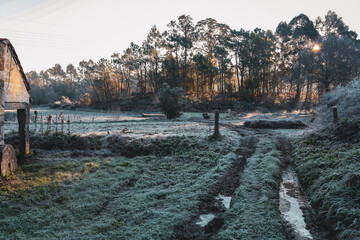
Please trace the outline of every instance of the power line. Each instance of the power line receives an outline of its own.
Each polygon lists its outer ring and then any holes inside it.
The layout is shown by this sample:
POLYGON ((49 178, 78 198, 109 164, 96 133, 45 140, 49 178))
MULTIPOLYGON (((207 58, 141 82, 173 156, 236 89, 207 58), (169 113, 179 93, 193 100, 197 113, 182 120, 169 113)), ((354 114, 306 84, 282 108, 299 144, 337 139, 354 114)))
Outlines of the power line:
POLYGON ((21 22, 37 24, 43 25, 56 26, 70 28, 68 27, 75 28, 81 28, 80 26, 68 25, 64 25, 49 23, 34 21, 19 19, 8 18, 0 17, 0 19, 2 19, 6 21, 10 21, 21 22))
POLYGON ((26 42, 44 44, 54 45, 71 46, 82 46, 95 47, 99 46, 99 44, 86 41, 74 41, 70 40, 54 39, 45 39, 29 37, 25 37, 13 35, 8 35, 7 38, 13 42, 26 42))
MULTIPOLYGON (((85 38, 81 39, 77 38, 73 38, 72 36, 67 37, 63 36, 62 37, 47 35, 40 36, 40 35, 33 34, 27 33, 23 33, 8 31, 1 31, 1 29, 0 28, 0 33, 5 34, 13 35, 22 37, 26 38, 27 37, 41 39, 59 40, 68 41, 85 41, 89 40, 85 38)), ((90 39, 90 41, 95 42, 95 41, 90 39)))
POLYGON ((50 42, 45 42, 27 41, 19 39, 14 39, 13 43, 16 43, 13 45, 20 46, 27 46, 41 48, 46 47, 54 49, 54 47, 61 47, 66 48, 70 47, 92 49, 90 48, 98 47, 93 45, 79 44, 69 44, 50 42))
POLYGON ((45 39, 40 39, 28 37, 24 37, 12 35, 8 35, 7 38, 13 42, 15 41, 28 42, 39 43, 43 43, 53 45, 51 44, 68 45, 75 45, 90 46, 95 47, 99 46, 98 44, 94 43, 90 43, 86 41, 65 41, 61 40, 45 39))
POLYGON ((36 36, 59 38, 63 38, 67 39, 71 38, 72 39, 84 40, 97 41, 93 39, 95 38, 93 37, 90 39, 86 39, 86 38, 74 35, 63 35, 57 34, 43 33, 35 32, 21 31, 9 29, 6 29, 0 28, 0 31, 16 34, 26 34, 36 36))

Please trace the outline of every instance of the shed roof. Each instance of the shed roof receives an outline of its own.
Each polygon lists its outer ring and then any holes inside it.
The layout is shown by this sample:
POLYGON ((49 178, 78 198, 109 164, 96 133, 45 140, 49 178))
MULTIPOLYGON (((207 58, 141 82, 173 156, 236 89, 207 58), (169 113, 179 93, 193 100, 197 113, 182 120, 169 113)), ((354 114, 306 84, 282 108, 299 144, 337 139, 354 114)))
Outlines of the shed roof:
POLYGON ((10 51, 14 61, 15 62, 22 77, 25 85, 28 92, 30 92, 31 88, 29 83, 24 72, 17 54, 13 46, 9 40, 5 38, 0 38, 0 45, 7 45, 10 51))

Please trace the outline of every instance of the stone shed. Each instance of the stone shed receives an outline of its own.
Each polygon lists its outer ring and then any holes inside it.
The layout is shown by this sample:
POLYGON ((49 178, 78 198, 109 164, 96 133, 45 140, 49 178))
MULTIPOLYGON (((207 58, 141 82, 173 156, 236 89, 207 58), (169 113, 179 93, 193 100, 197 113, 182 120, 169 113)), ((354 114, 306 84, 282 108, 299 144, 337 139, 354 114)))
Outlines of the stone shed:
POLYGON ((19 158, 23 158, 30 152, 29 145, 29 134, 30 112, 30 97, 29 93, 31 89, 14 48, 9 40, 0 38, 0 133, 1 175, 6 175, 9 171, 13 171, 17 169, 17 162, 15 150, 14 150, 13 146, 4 143, 4 109, 17 110, 17 117, 19 125, 19 158))

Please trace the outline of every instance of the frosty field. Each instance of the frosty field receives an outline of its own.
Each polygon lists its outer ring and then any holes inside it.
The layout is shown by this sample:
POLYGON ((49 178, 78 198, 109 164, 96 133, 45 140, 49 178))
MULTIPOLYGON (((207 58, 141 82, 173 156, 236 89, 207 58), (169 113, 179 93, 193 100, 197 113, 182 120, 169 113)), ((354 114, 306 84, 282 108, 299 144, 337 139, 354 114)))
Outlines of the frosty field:
MULTIPOLYGON (((9 239, 262 239, 287 239, 296 236, 296 224, 290 225, 279 210, 279 197, 282 174, 290 163, 287 159, 290 153, 282 139, 291 139, 311 131, 311 127, 304 129, 252 129, 242 126, 247 119, 299 119, 308 124, 313 117, 313 113, 283 112, 270 114, 252 113, 246 114, 220 113, 220 139, 212 139, 214 119, 204 120, 201 113, 185 113, 176 120, 167 120, 160 113, 120 112, 81 111, 57 110, 40 108, 31 110, 32 122, 30 126, 32 156, 20 164, 20 169, 15 173, 0 180, 0 238, 9 239), (70 120, 70 135, 65 122, 62 133, 60 124, 53 121, 56 115, 61 115, 70 120), (35 132, 34 110, 43 116, 43 129, 38 119, 35 132), (51 131, 44 118, 52 114, 51 131)), ((17 146, 16 133, 17 123, 10 117, 15 114, 10 112, 7 117, 5 128, 7 142, 17 146)), ((312 235, 307 239, 325 239, 314 223, 306 218, 302 222, 302 229, 305 221, 312 235)), ((305 210, 299 208, 295 217, 300 218, 305 210)))
MULTIPOLYGON (((96 110, 82 110, 78 111, 70 110, 64 110, 45 108, 31 108, 31 116, 30 131, 37 133, 41 133, 41 121, 40 117, 42 117, 43 127, 43 134, 49 129, 51 134, 56 132, 56 124, 55 122, 56 116, 62 115, 64 119, 63 133, 68 133, 68 127, 67 120, 70 119, 70 134, 78 134, 82 136, 91 135, 99 135, 118 134, 132 138, 160 138, 170 136, 189 136, 206 137, 212 135, 213 127, 214 114, 209 114, 211 119, 207 121, 203 119, 202 113, 185 112, 176 120, 166 120, 162 113, 150 113, 142 116, 143 112, 98 111, 96 110), (38 118, 35 132, 34 111, 38 111, 38 118), (46 117, 50 115, 52 116, 51 125, 48 129, 46 117)), ((242 126, 245 120, 261 118, 262 119, 304 119, 305 122, 309 120, 312 115, 308 113, 290 112, 268 113, 270 114, 258 113, 238 114, 230 112, 230 113, 220 113, 220 123, 225 124, 231 124, 235 126, 242 126)), ((5 134, 17 131, 16 111, 5 111, 8 116, 4 129, 5 134)), ((233 135, 235 131, 228 131, 230 130, 222 125, 220 130, 225 135, 233 135)), ((59 119, 57 125, 57 132, 61 132, 61 120, 59 119)))

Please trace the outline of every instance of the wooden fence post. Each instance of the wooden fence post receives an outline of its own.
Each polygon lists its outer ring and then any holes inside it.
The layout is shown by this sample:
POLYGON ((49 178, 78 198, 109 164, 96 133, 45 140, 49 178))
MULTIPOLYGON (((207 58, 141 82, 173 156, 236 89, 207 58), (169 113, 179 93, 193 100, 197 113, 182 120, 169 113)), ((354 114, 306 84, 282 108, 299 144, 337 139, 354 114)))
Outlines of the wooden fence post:
POLYGON ((47 118, 47 128, 46 132, 49 133, 51 133, 51 123, 52 117, 50 114, 47 118))
POLYGON ((336 123, 338 122, 338 114, 337 107, 333 107, 332 109, 333 111, 333 122, 336 123))
POLYGON ((34 131, 36 134, 37 128, 37 124, 38 112, 36 111, 34 111, 34 116, 35 114, 34 119, 35 127, 34 131))
POLYGON ((58 132, 58 125, 57 127, 58 120, 58 116, 57 113, 55 119, 56 133, 58 132))
POLYGON ((41 114, 40 121, 41 121, 40 124, 40 130, 39 130, 42 135, 43 133, 43 118, 41 114))
POLYGON ((218 139, 220 135, 219 130, 219 112, 217 111, 215 111, 215 122, 214 131, 213 138, 217 139, 217 137, 218 139))
POLYGON ((70 131, 71 133, 70 128, 70 118, 69 116, 67 121, 68 127, 68 133, 70 136, 70 131))
POLYGON ((25 109, 17 109, 17 116, 19 127, 19 150, 20 160, 24 160, 26 155, 30 153, 29 144, 29 132, 30 114, 30 110, 29 105, 26 105, 25 109))
POLYGON ((64 117, 61 118, 61 123, 62 127, 61 125, 61 129, 62 135, 64 133, 63 129, 64 125, 64 117))

